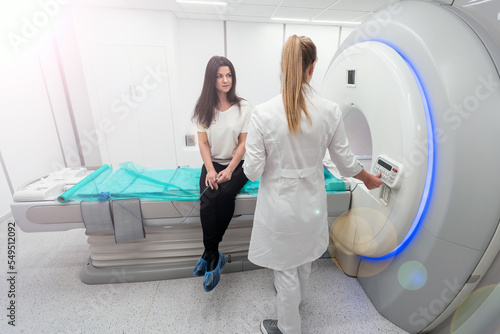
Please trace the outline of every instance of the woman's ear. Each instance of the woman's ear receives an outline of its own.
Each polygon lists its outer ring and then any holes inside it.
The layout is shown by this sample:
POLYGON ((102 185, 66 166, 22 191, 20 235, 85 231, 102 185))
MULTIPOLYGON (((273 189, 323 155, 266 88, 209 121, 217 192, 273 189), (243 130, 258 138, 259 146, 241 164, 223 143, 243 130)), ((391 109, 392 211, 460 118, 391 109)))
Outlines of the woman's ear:
POLYGON ((314 63, 309 66, 308 71, 308 75, 311 79, 312 78, 316 63, 318 62, 316 60, 314 63))

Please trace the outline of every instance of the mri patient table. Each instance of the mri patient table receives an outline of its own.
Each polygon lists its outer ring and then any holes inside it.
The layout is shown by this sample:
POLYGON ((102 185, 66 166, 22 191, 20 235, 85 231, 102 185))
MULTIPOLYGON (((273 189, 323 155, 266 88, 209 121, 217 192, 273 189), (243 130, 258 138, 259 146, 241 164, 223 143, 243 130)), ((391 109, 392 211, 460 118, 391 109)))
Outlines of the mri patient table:
MULTIPOLYGON (((100 284, 122 282, 132 282, 192 277, 193 267, 203 250, 202 230, 199 215, 199 181, 200 169, 180 168, 158 178, 157 170, 150 170, 132 163, 124 163, 118 171, 112 172, 112 168, 105 168, 99 178, 93 177, 104 168, 93 171, 82 168, 67 168, 24 186, 14 194, 14 201, 11 205, 13 215, 21 229, 26 232, 47 232, 86 228, 81 207, 84 201, 97 201, 104 191, 108 182, 118 183, 112 178, 125 171, 132 179, 131 185, 120 187, 130 189, 130 194, 118 194, 112 191, 109 200, 121 198, 140 198, 140 209, 146 238, 116 244, 114 231, 110 229, 98 231, 86 229, 90 251, 90 255, 81 273, 81 281, 88 284, 100 284), (139 187, 145 192, 142 197, 133 187, 146 179, 151 187, 174 190, 160 193, 151 189, 139 187), (186 185, 180 176, 183 172, 187 172, 192 180, 186 185), (91 196, 87 190, 97 184, 91 196)), ((248 261, 247 256, 257 195, 258 183, 249 182, 237 196, 234 215, 219 248, 229 259, 224 272, 244 271, 259 268, 248 261)), ((350 181, 334 177, 325 169, 325 174, 329 217, 337 217, 350 208, 350 181)))

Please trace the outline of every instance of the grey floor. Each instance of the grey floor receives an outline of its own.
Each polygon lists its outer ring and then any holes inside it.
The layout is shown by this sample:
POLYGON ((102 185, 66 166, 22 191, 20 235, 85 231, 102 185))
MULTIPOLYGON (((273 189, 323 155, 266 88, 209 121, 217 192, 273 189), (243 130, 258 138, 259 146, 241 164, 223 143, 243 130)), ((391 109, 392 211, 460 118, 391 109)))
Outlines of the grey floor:
MULTIPOLYGON (((16 234, 16 327, 8 325, 7 313, 9 284, 7 280, 7 220, 0 224, 0 329, 0 333, 196 333, 212 334, 260 333, 259 325, 262 319, 276 317, 272 270, 263 269, 245 272, 223 274, 221 281, 215 290, 210 293, 203 292, 202 279, 197 277, 173 280, 133 283, 97 285, 86 285, 80 281, 79 274, 89 254, 84 230, 72 230, 63 232, 25 233, 18 228, 16 234)), ((325 334, 336 333, 356 334, 370 333, 397 334, 406 332, 388 321, 377 312, 356 279, 345 276, 330 259, 321 259, 314 262, 307 296, 301 307, 303 333, 325 334)))

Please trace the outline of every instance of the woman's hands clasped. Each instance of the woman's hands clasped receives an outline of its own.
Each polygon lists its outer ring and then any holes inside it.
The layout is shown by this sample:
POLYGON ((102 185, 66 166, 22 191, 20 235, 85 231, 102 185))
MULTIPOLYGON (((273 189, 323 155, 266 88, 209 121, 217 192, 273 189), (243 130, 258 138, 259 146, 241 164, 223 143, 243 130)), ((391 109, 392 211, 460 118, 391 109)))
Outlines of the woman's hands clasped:
POLYGON ((233 171, 228 168, 225 169, 218 173, 217 177, 218 179, 217 183, 223 183, 228 181, 231 180, 232 175, 233 171))
POLYGON ((210 186, 211 189, 218 189, 218 186, 217 181, 218 175, 216 171, 214 170, 210 170, 212 171, 207 171, 207 173, 205 181, 205 186, 210 186))
POLYGON ((231 180, 232 174, 233 171, 227 168, 218 173, 217 174, 215 170, 207 172, 206 178, 205 180, 205 184, 208 188, 209 185, 211 189, 218 189, 218 185, 227 181, 231 180))

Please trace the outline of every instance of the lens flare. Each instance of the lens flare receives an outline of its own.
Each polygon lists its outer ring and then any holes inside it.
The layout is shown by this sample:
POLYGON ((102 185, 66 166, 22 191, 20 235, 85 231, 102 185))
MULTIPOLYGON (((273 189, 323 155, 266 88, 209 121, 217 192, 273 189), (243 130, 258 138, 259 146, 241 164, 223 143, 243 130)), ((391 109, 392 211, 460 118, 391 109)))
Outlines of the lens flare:
POLYGON ((500 285, 496 284, 482 287, 470 294, 458 307, 453 316, 450 330, 452 334, 483 333, 491 333, 500 334, 500 320, 498 316, 498 311, 500 308, 500 285))
POLYGON ((427 271, 424 265, 417 261, 407 261, 399 268, 398 275, 398 279, 401 286, 406 289, 412 291, 418 290, 424 286, 427 281, 427 271))

